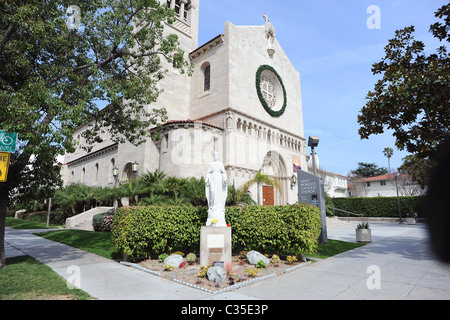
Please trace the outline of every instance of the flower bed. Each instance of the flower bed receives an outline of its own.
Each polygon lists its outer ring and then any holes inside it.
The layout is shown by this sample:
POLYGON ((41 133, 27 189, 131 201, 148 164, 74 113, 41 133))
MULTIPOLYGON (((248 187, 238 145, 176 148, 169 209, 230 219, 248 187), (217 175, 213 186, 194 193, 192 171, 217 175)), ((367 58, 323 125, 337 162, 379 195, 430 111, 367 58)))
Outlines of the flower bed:
POLYGON ((123 263, 127 265, 149 273, 158 276, 201 290, 216 294, 226 291, 233 290, 246 285, 272 277, 279 276, 283 274, 297 269, 311 263, 299 261, 296 257, 290 256, 285 259, 276 261, 276 256, 267 266, 258 268, 254 265, 250 264, 243 254, 232 256, 232 263, 224 265, 227 273, 227 279, 221 282, 214 282, 207 279, 206 272, 206 268, 201 268, 198 257, 195 262, 191 264, 183 262, 184 266, 171 270, 165 267, 159 258, 148 259, 137 263, 123 263))

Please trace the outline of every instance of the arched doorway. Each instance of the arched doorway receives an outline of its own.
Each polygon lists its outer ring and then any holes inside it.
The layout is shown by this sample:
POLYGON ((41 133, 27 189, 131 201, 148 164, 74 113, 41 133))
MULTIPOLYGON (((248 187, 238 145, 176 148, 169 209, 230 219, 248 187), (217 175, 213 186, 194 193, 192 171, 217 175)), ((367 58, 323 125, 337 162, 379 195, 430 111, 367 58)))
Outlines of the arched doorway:
POLYGON ((285 162, 282 156, 276 151, 271 150, 267 153, 264 158, 261 170, 261 174, 262 173, 270 177, 278 180, 281 186, 282 192, 280 193, 277 188, 269 186, 262 186, 262 199, 263 205, 283 205, 287 203, 287 192, 288 188, 287 181, 287 171, 285 162))

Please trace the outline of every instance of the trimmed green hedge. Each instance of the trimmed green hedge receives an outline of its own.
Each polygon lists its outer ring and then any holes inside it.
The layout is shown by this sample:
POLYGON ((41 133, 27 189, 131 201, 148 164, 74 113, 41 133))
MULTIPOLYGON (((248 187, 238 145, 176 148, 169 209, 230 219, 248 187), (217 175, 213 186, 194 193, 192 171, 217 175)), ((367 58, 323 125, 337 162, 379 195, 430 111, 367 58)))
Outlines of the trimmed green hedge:
MULTIPOLYGON (((130 207, 118 209, 114 216, 112 232, 112 238, 117 250, 126 254, 131 257, 148 256, 148 254, 157 254, 168 253, 178 250, 186 252, 199 252, 200 230, 205 224, 207 217, 207 207, 157 207, 151 206, 149 207, 130 207)), ((226 221, 232 225, 232 246, 234 251, 247 250, 256 250, 269 253, 276 252, 288 252, 296 255, 307 252, 314 252, 317 247, 321 229, 320 210, 315 206, 303 204, 297 204, 286 206, 265 207, 257 206, 235 207, 226 208, 226 221)))
MULTIPOLYGON (((373 198, 332 198, 333 207, 336 208, 360 214, 364 214, 365 217, 392 217, 397 218, 399 217, 397 197, 375 197, 373 198)), ((412 196, 408 197, 400 197, 400 206, 403 218, 411 216, 416 212, 420 218, 424 218, 424 212, 423 205, 425 197, 423 196, 412 196)), ((335 215, 340 216, 347 216, 346 213, 335 211, 335 215)))

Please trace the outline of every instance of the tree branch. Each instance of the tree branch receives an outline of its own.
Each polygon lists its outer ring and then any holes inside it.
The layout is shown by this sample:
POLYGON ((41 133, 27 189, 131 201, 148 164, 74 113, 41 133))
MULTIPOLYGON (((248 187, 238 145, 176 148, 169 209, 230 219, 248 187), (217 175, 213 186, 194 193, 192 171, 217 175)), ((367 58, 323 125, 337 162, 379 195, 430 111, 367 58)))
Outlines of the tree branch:
POLYGON ((8 40, 14 30, 14 26, 12 23, 8 28, 1 43, 0 44, 0 55, 3 51, 4 47, 5 47, 8 40))

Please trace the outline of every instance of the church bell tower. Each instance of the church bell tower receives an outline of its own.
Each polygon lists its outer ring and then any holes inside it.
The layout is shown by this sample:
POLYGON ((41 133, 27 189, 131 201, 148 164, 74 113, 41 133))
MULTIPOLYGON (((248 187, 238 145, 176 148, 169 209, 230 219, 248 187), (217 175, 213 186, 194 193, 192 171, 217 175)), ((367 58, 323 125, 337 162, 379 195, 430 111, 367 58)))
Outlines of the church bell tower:
POLYGON ((173 24, 169 26, 169 32, 177 34, 182 45, 182 49, 188 53, 196 49, 198 45, 199 12, 199 0, 161 0, 162 3, 166 3, 169 8, 175 11, 177 18, 173 24))

